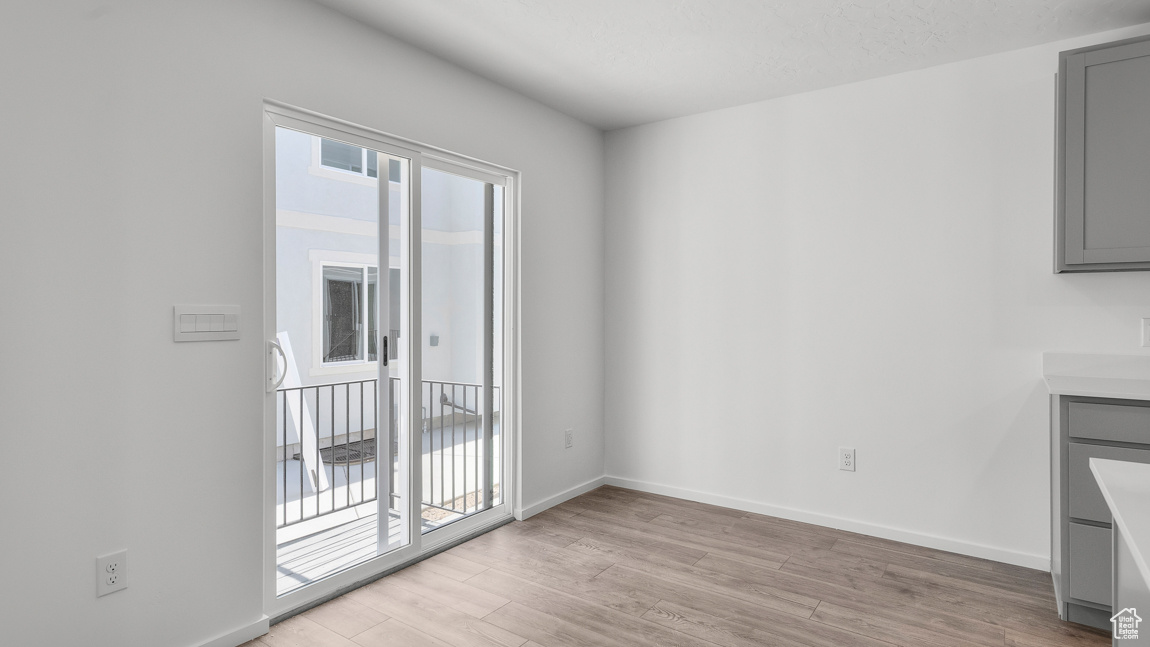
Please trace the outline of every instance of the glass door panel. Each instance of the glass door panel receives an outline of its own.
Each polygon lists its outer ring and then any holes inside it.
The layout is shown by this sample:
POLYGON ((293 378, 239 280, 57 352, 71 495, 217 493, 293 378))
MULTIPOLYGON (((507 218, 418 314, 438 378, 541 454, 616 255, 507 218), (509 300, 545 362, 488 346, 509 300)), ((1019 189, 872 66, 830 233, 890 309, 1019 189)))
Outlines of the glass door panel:
POLYGON ((282 596, 408 544, 408 436, 405 432, 406 353, 402 351, 406 313, 406 246, 402 244, 410 214, 410 160, 384 152, 277 126, 275 131, 276 287, 276 341, 283 350, 284 378, 276 393, 276 595, 282 596))
POLYGON ((501 238, 503 187, 424 166, 421 173, 422 329, 421 440, 421 524, 424 533, 501 504, 503 463, 500 423, 502 362, 495 359, 502 355, 502 248, 494 243, 501 238))

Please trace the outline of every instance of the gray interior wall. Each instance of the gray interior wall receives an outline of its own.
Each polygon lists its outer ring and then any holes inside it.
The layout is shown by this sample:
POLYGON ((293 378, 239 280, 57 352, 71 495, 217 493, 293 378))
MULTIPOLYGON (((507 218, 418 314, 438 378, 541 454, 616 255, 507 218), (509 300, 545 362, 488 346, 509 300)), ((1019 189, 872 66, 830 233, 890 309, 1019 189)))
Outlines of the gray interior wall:
POLYGON ((1144 272, 1070 276, 1052 274, 1055 80, 1059 51, 1148 32, 1146 25, 608 133, 607 145, 607 474, 618 482, 1041 568, 1050 563, 1049 406, 1040 366, 1043 349, 1139 353, 1139 320, 1150 313, 1150 274, 1144 272), (857 449, 857 472, 837 470, 839 446, 857 449))
POLYGON ((299 1, 66 0, 7 3, 0 26, 0 113, 6 152, 0 159, 4 226, 0 241, 0 302, 3 306, 0 460, 0 549, 15 587, 2 594, 3 643, 24 646, 192 646, 258 619, 262 611, 262 302, 262 101, 268 97, 523 171, 523 497, 532 504, 602 473, 602 136, 598 131, 310 3, 299 1), (240 304, 242 340, 233 342, 174 344, 171 339, 173 304, 240 304), (95 599, 94 557, 123 547, 129 551, 131 582, 126 591, 95 599), (579 429, 578 447, 564 453, 558 428, 579 429))

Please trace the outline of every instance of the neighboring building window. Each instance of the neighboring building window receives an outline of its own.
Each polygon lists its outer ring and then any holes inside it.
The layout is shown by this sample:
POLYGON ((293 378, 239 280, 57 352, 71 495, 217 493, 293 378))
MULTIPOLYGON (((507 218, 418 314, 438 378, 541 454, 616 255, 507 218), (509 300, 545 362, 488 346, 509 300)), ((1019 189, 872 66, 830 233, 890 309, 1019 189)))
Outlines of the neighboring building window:
MULTIPOLYGON (((320 162, 323 166, 373 178, 378 178, 379 155, 376 151, 359 147, 328 139, 320 138, 320 162)), ((401 182, 401 163, 397 160, 388 160, 388 179, 393 182, 401 182)))
POLYGON ((376 151, 369 150, 328 139, 321 139, 321 165, 375 178, 378 177, 378 155, 376 151))
POLYGON ((322 268, 322 315, 323 319, 322 360, 323 364, 370 361, 376 361, 377 295, 378 271, 376 267, 324 264, 322 268))

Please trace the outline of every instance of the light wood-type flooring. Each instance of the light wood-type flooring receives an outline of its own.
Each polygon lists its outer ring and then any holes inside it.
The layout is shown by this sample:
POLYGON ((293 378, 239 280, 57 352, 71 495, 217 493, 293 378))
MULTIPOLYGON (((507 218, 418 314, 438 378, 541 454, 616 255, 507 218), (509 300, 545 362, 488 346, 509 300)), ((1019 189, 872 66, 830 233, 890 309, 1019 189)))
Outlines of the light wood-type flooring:
POLYGON ((514 522, 278 624, 246 647, 416 647, 426 645, 464 647, 621 646, 850 646, 923 645, 1048 647, 1110 644, 1107 634, 1058 620, 1049 573, 781 519, 611 487, 602 487, 522 522, 514 522))

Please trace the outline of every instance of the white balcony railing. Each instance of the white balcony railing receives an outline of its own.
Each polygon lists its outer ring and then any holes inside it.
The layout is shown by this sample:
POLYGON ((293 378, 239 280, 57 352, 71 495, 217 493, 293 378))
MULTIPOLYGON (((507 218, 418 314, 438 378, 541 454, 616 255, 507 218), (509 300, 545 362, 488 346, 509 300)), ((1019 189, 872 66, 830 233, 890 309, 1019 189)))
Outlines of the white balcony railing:
MULTIPOLYGON (((284 528, 377 501, 376 472, 382 462, 392 483, 390 509, 398 513, 401 488, 398 482, 398 426, 399 378, 390 378, 391 406, 387 413, 391 434, 376 434, 377 379, 278 389, 277 396, 277 528, 284 528)), ((423 527, 434 527, 489 508, 500 501, 499 387, 492 387, 492 424, 483 425, 483 386, 474 384, 424 380, 421 391, 421 437, 423 527)))

